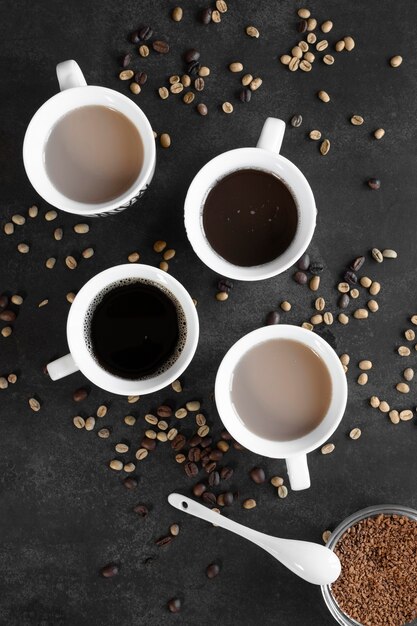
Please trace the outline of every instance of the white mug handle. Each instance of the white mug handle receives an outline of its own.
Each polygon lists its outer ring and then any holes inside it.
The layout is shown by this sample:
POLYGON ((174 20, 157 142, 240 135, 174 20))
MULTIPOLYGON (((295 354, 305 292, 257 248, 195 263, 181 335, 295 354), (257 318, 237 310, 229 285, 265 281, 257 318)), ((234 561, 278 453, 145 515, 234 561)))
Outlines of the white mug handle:
POLYGON ((276 118, 268 117, 264 124, 259 138, 257 144, 257 148, 268 150, 279 154, 282 143, 286 126, 285 122, 276 118))
POLYGON ((68 60, 58 64, 56 67, 56 71, 59 84, 61 91, 72 88, 77 87, 83 87, 87 85, 86 81, 82 72, 78 64, 73 60, 68 60))
POLYGON ((292 490, 303 490, 309 488, 311 484, 306 454, 300 454, 286 459, 287 470, 290 484, 292 490))
POLYGON ((79 368, 75 362, 71 354, 70 353, 66 355, 53 361, 46 366, 50 377, 54 381, 60 379, 75 372, 79 370, 79 368))

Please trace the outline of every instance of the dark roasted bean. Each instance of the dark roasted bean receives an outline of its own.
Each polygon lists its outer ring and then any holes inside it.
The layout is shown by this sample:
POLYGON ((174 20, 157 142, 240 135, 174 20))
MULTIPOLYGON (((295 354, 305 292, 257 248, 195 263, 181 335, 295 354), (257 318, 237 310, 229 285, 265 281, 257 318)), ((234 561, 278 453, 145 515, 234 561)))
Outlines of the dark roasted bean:
POLYGON ((358 272, 362 267, 363 266, 365 261, 365 257, 363 256, 358 256, 360 257, 355 258, 353 262, 351 263, 350 267, 354 272, 358 272))
POLYGON ((193 488, 193 494, 197 497, 201 497, 204 493, 206 490, 206 485, 205 487, 204 483, 197 483, 193 488))
POLYGON ((215 577, 219 574, 220 570, 219 564, 213 563, 206 568, 206 574, 209 579, 211 579, 215 577))
POLYGON ((84 400, 86 399, 88 395, 88 391, 84 388, 79 388, 73 392, 73 399, 75 402, 79 402, 84 400))
POLYGON ((201 442, 200 445, 202 448, 206 448, 211 445, 212 441, 212 438, 208 436, 201 438, 201 442))
POLYGON ((266 325, 274 325, 279 323, 280 319, 280 314, 276 311, 270 311, 267 316, 265 322, 266 325))
POLYGON ((159 538, 155 542, 155 543, 158 547, 162 547, 168 545, 173 541, 173 537, 170 535, 159 538))
POLYGON ((307 275, 304 272, 300 271, 296 271, 298 272, 294 273, 293 278, 298 284, 304 285, 307 283, 308 279, 307 275))
POLYGON ((205 465, 205 470, 207 474, 209 474, 215 470, 217 466, 217 463, 213 461, 210 462, 206 464, 208 465, 205 465))
POLYGON ((211 451, 209 456, 210 460, 214 461, 218 461, 222 459, 223 457, 223 452, 220 450, 216 449, 211 451))
POLYGON ((129 476, 124 479, 123 483, 126 489, 131 490, 137 487, 138 482, 136 478, 129 476))
POLYGON ((312 262, 311 264, 310 262, 309 271, 314 275, 318 275, 323 271, 324 267, 322 263, 320 262, 312 262))
POLYGON ((196 447, 194 447, 189 450, 188 455, 188 460, 197 463, 200 461, 201 457, 201 453, 200 448, 196 447))
POLYGON ((231 441, 232 440, 232 436, 230 434, 227 430, 223 430, 221 433, 221 438, 227 441, 231 441))
POLYGON ((186 439, 184 435, 180 434, 179 434, 172 440, 171 445, 172 449, 176 451, 181 451, 184 447, 186 443, 186 439))
POLYGON ((198 473, 198 469, 197 465, 193 462, 188 462, 184 464, 184 470, 188 477, 195 477, 198 473))
POLYGON ((381 181, 379 179, 375 178, 372 178, 368 180, 368 186, 373 190, 379 190, 381 185, 381 181))
POLYGON ((120 59, 120 66, 123 68, 127 68, 130 64, 132 59, 132 55, 129 53, 125 53, 120 59))
POLYGON ((232 478, 234 472, 232 468, 227 466, 224 466, 220 471, 220 473, 221 479, 226 480, 228 480, 232 478))
POLYGON ((231 506, 233 503, 234 498, 233 493, 229 491, 230 492, 226 492, 223 494, 224 505, 227 506, 231 506))
POLYGON ((202 440, 202 438, 198 435, 196 434, 192 436, 188 442, 188 443, 190 447, 194 447, 200 444, 202 440))
POLYGON ((139 43, 141 39, 140 40, 139 32, 137 31, 133 31, 130 36, 130 40, 133 44, 137 44, 139 43))
POLYGON ((358 280, 357 276, 353 271, 349 270, 345 272, 344 277, 345 282, 347 282, 352 285, 353 285, 357 284, 358 280))
POLYGON ((254 467, 250 472, 250 476, 253 481, 257 484, 261 484, 265 482, 266 478, 265 473, 263 469, 258 467, 254 467))
POLYGON ((208 482, 210 486, 218 486, 220 482, 220 477, 219 472, 215 471, 214 471, 209 475, 208 480, 208 482))
POLYGON ((15 320, 16 318, 16 314, 12 311, 7 309, 0 312, 0 320, 8 322, 11 322, 15 320))
POLYGON ((200 13, 200 20, 203 24, 207 25, 211 22, 212 10, 211 8, 205 8, 207 9, 203 9, 200 13))
POLYGON ((237 441, 233 441, 233 447, 237 450, 244 451, 245 449, 245 447, 238 442, 237 441))
POLYGON ((239 99, 244 103, 250 102, 252 94, 252 92, 251 90, 247 88, 243 88, 240 92, 239 95, 239 99))
POLYGON ((151 451, 155 449, 156 447, 156 439, 151 439, 146 436, 144 436, 141 441, 140 446, 141 447, 145 448, 146 450, 151 451))
POLYGON ((200 57, 200 52, 193 48, 191 48, 184 53, 183 57, 185 62, 188 64, 195 61, 198 61, 200 57))
POLYGON ((143 86, 147 81, 148 77, 146 73, 146 72, 141 71, 135 74, 135 80, 139 85, 143 86))
POLYGON ((196 108, 197 108, 198 113, 203 116, 205 116, 208 114, 208 110, 207 106, 203 103, 199 103, 196 108))
POLYGON ((137 504, 133 509, 133 511, 142 517, 146 517, 148 515, 149 511, 146 505, 142 504, 137 504))
POLYGON ((153 35, 153 30, 148 26, 143 26, 138 30, 138 34, 141 41, 148 41, 153 35))
POLYGON ((176 613, 180 612, 181 608, 181 602, 179 598, 173 598, 169 600, 167 605, 170 612, 172 613, 176 613))
POLYGON ((169 51, 169 45, 166 41, 162 40, 156 40, 152 42, 152 48, 157 52, 161 54, 167 54, 169 51))
POLYGON ((303 33, 307 31, 308 25, 307 20, 303 19, 298 22, 297 29, 298 32, 303 33))
POLYGON ((192 61, 187 67, 187 74, 191 76, 197 74, 201 66, 199 62, 197 61, 192 61))
POLYGON ((340 296, 338 300, 338 304, 339 308, 345 309, 348 307, 350 300, 349 295, 346 293, 340 296))
POLYGON ((166 405, 162 405, 158 407, 156 412, 159 417, 163 418, 170 417, 172 414, 172 408, 166 405))
POLYGON ((223 278, 218 281, 217 287, 218 291, 228 293, 233 289, 233 282, 226 278, 223 278))
POLYGON ((300 257, 300 258, 297 263, 297 266, 299 270, 306 271, 309 269, 310 263, 310 256, 306 253, 300 257))
POLYGON ((2 310, 6 308, 8 304, 8 297, 4 295, 0 296, 0 310, 2 310))
POLYGON ((102 568, 100 572, 102 577, 106 578, 110 578, 113 577, 119 573, 119 566, 113 563, 110 563, 102 568))
POLYGON ((217 502, 216 501, 216 496, 211 492, 210 492, 207 491, 203 493, 202 498, 204 502, 212 506, 215 506, 217 502))
POLYGON ((296 128, 300 127, 302 124, 302 115, 298 114, 297 114, 293 116, 290 121, 291 126, 295 127, 296 128))

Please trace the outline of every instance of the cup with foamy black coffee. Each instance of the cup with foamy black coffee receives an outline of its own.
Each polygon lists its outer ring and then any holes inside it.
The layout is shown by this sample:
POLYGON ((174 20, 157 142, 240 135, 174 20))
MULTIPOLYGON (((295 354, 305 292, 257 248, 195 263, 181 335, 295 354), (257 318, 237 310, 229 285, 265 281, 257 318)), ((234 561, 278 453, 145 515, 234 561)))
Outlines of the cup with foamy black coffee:
POLYGON ((57 75, 61 91, 46 102, 34 115, 26 132, 23 149, 23 155, 26 172, 34 188, 50 204, 64 211, 85 216, 103 216, 120 211, 135 203, 144 193, 151 181, 155 167, 155 143, 150 123, 139 107, 127 97, 111 89, 87 85, 81 70, 75 61, 67 61, 57 65, 57 75))
POLYGON ((47 369, 51 379, 56 380, 79 370, 93 383, 108 391, 127 396, 151 393, 168 385, 178 378, 193 358, 198 343, 199 325, 195 305, 185 288, 173 277, 158 269, 150 266, 129 264, 112 267, 96 275, 82 287, 71 306, 67 322, 67 337, 70 353, 48 364, 47 369))
POLYGON ((257 146, 253 148, 239 148, 221 154, 210 161, 197 173, 190 186, 185 201, 185 224, 188 237, 195 252, 205 264, 218 273, 231 278, 250 281, 268 278, 283 272, 296 262, 309 245, 314 232, 316 220, 316 208, 313 194, 308 182, 300 170, 291 162, 279 153, 285 130, 285 123, 280 119, 268 118, 263 127, 257 146))

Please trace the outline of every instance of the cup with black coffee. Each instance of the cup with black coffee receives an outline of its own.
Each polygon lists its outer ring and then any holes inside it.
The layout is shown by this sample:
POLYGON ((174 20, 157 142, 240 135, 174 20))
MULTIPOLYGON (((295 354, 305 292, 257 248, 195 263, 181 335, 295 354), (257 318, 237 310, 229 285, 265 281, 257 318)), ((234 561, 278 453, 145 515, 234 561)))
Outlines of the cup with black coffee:
POLYGON ((26 172, 34 188, 47 202, 64 211, 85 216, 104 216, 127 208, 143 195, 151 181, 155 167, 155 143, 150 123, 139 107, 127 97, 111 89, 87 84, 79 66, 74 60, 59 63, 56 69, 61 91, 43 104, 33 117, 26 131, 23 148, 23 156, 26 172))
POLYGON ((48 364, 47 370, 53 381, 79 370, 92 382, 105 390, 122 395, 139 395, 154 392, 168 385, 180 376, 192 359, 198 343, 199 323, 195 306, 188 292, 175 278, 152 266, 127 264, 113 267, 98 274, 88 281, 78 293, 71 307, 67 322, 67 336, 70 353, 48 364))
POLYGON ((221 154, 210 161, 197 173, 190 186, 185 201, 185 224, 188 237, 195 252, 205 264, 218 273, 234 279, 251 281, 269 278, 284 271, 294 264, 307 248, 313 235, 316 221, 316 208, 313 194, 309 184, 300 170, 291 162, 279 153, 285 130, 285 123, 280 119, 268 118, 265 122, 256 148, 239 148, 221 154))
POLYGON ((307 454, 325 443, 340 423, 346 407, 347 395, 346 377, 338 356, 327 342, 315 333, 296 326, 280 324, 261 328, 251 332, 243 337, 232 346, 223 359, 218 370, 215 387, 215 397, 219 414, 227 430, 240 444, 256 453, 273 458, 281 458, 286 460, 290 483, 293 490, 305 489, 311 485, 307 463, 307 454))

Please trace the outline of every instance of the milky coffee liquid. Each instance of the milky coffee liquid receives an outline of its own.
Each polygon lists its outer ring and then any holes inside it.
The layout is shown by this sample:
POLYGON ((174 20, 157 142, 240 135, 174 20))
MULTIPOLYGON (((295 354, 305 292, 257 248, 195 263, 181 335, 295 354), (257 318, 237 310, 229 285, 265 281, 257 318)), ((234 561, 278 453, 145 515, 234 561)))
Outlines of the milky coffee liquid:
POLYGON ((314 430, 321 422, 328 410, 332 394, 332 384, 328 369, 321 357, 312 349, 297 341, 282 339, 272 339, 264 342, 248 351, 237 364, 233 376, 231 392, 233 404, 240 418, 251 431, 261 437, 277 441, 287 441, 299 438, 314 430))
POLYGON ((127 191, 137 178, 143 165, 144 151, 142 140, 135 126, 126 116, 111 108, 104 106, 82 106, 63 116, 54 126, 51 131, 45 147, 44 156, 47 175, 57 190, 74 201, 91 204, 111 201, 127 191))

